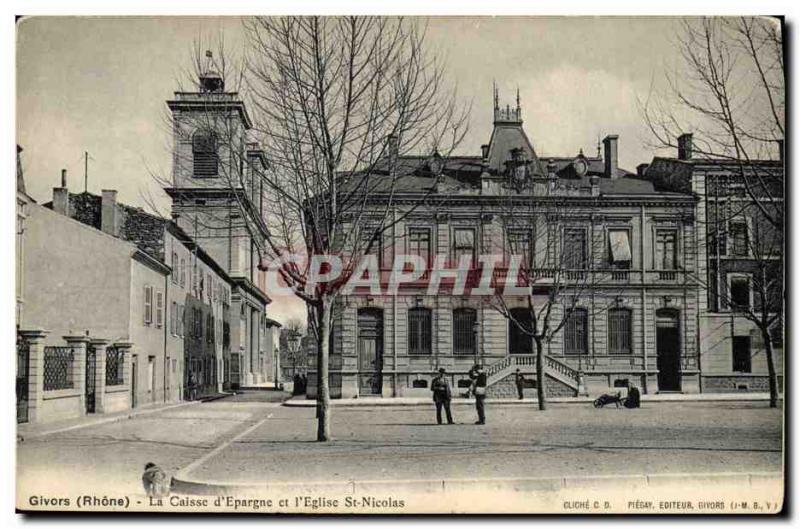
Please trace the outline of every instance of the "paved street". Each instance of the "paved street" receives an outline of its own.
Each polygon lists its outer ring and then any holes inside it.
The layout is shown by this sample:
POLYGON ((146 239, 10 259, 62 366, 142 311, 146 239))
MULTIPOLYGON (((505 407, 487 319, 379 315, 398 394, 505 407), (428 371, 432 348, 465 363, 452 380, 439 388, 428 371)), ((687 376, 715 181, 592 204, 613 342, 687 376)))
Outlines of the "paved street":
POLYGON ((334 408, 334 441, 323 445, 313 442, 315 428, 314 409, 285 407, 273 402, 258 402, 258 396, 249 395, 151 414, 129 420, 28 439, 18 444, 19 485, 26 494, 34 494, 38 483, 58 483, 74 492, 103 485, 102 490, 136 492, 144 463, 154 461, 173 474, 236 436, 235 440, 189 471, 193 480, 244 483, 262 482, 499 477, 536 477, 685 472, 747 472, 780 471, 781 459, 781 410, 770 410, 765 402, 704 402, 650 403, 638 410, 608 408, 597 410, 586 404, 556 404, 543 413, 529 406, 488 405, 488 425, 474 426, 475 410, 466 404, 453 407, 457 425, 435 426, 433 407, 334 408))

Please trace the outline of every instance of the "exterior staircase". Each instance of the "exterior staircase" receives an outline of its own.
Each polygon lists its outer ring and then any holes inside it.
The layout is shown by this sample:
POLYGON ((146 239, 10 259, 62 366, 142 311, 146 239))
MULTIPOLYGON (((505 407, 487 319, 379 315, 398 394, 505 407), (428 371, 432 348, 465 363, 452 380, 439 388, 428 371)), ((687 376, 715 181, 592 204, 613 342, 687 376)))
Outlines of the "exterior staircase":
MULTIPOLYGON (((536 355, 510 355, 486 367, 488 388, 515 373, 518 368, 525 374, 536 373, 536 355)), ((570 388, 578 395, 584 393, 578 371, 564 363, 545 354, 544 361, 545 375, 550 377, 570 388)))

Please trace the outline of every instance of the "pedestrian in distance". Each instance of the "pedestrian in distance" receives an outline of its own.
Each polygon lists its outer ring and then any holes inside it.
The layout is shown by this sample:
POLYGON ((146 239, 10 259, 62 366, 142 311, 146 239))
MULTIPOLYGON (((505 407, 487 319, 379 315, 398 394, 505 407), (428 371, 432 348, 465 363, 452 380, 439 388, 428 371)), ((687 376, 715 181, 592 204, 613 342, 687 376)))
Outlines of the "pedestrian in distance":
POLYGON ((626 399, 624 400, 623 405, 627 408, 631 409, 640 407, 640 393, 637 387, 629 383, 628 388, 628 394, 626 399))
POLYGON ((487 381, 487 376, 482 365, 478 365, 473 383, 472 392, 475 397, 476 403, 476 409, 478 416, 478 420, 475 424, 481 425, 485 424, 485 405, 487 381))
POLYGON ((446 369, 440 368, 437 374, 432 381, 431 388, 436 409, 436 418, 438 424, 442 425, 442 408, 444 408, 448 424, 454 424, 451 411, 452 390, 446 376, 446 369))
POLYGON ((195 375, 193 371, 189 371, 188 378, 188 386, 189 400, 193 401, 197 399, 197 380, 195 375))
POLYGON ((515 383, 517 390, 518 395, 518 399, 521 400, 524 398, 524 384, 525 380, 526 380, 518 367, 515 374, 515 383))

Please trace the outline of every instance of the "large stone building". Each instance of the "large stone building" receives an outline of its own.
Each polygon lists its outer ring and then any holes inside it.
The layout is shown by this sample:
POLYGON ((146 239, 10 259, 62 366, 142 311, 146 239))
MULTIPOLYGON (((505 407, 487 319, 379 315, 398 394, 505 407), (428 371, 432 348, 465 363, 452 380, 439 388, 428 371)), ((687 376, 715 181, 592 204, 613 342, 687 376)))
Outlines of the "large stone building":
POLYGON ((764 391, 768 390, 767 345, 771 345, 779 380, 783 372, 783 267, 784 245, 783 228, 784 167, 780 143, 778 160, 754 160, 744 163, 731 159, 711 159, 693 156, 693 136, 687 133, 679 137, 678 157, 655 157, 644 172, 647 177, 662 188, 693 193, 699 197, 697 213, 697 251, 701 266, 699 281, 703 292, 699 299, 700 319, 699 342, 702 392, 764 391), (764 317, 768 322, 769 338, 765 339, 757 324, 764 317))
MULTIPOLYGON (((375 246, 384 276, 397 254, 416 254, 430 264, 441 254, 450 264, 467 254, 474 272, 480 272, 476 257, 482 254, 522 255, 537 276, 534 300, 539 304, 561 281, 556 302, 552 304, 552 321, 565 323, 546 345, 546 371, 550 394, 596 393, 631 381, 649 393, 669 391, 699 392, 698 309, 703 294, 697 285, 696 196, 689 190, 676 191, 658 187, 652 181, 618 167, 618 136, 606 136, 603 155, 587 156, 581 151, 570 156, 539 156, 523 128, 521 106, 501 108, 495 98, 493 134, 478 156, 401 156, 392 151, 373 173, 395 181, 392 220, 399 219, 375 246)), ((335 306, 330 364, 332 397, 430 395, 429 384, 436 368, 445 367, 455 388, 467 385, 467 371, 475 362, 487 365, 491 395, 503 395, 512 389, 511 380, 516 369, 533 374, 533 343, 518 327, 531 325, 526 296, 488 297, 427 293, 427 280, 403 286, 397 296, 342 295, 335 306)), ((308 396, 316 395, 315 357, 310 358, 308 396)), ((376 193, 370 200, 378 223, 383 198, 376 193)))

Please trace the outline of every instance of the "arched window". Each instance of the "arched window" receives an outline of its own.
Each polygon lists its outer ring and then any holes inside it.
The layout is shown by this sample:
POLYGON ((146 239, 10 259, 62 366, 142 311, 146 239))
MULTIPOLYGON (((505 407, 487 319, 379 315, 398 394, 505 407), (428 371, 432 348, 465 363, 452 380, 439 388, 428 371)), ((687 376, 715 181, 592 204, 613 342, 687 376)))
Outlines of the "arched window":
POLYGON ((567 315, 567 319, 564 327, 565 343, 565 354, 574 355, 583 355, 587 354, 588 348, 588 342, 587 338, 588 332, 588 314, 586 309, 580 308, 576 308, 569 311, 567 315))
POLYGON ((218 175, 218 170, 217 137, 215 133, 205 130, 199 130, 193 135, 192 142, 193 164, 193 173, 195 177, 214 177, 218 175))
POLYGON ((631 354, 632 350, 631 329, 631 310, 624 308, 614 308, 608 310, 608 352, 611 354, 631 354))
POLYGON ((408 350, 409 354, 421 354, 430 355, 432 351, 432 318, 430 309, 420 307, 408 309, 408 350))

